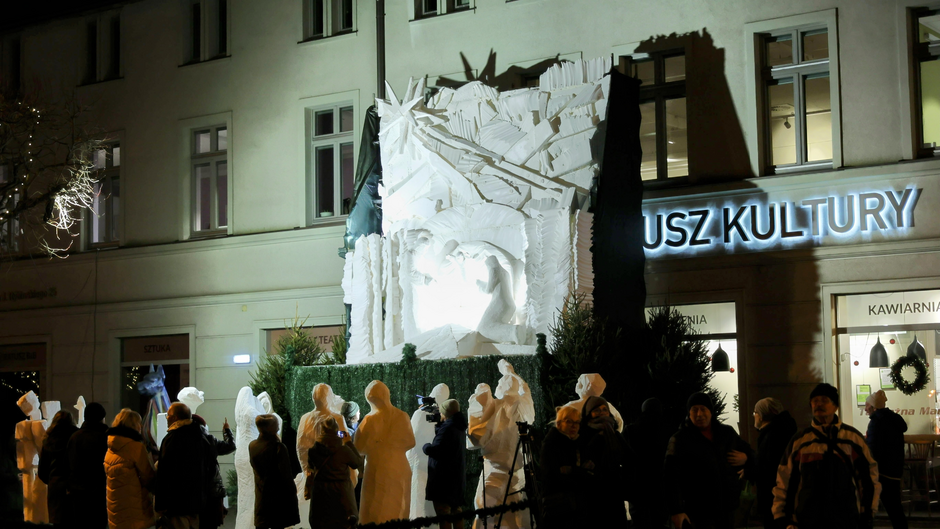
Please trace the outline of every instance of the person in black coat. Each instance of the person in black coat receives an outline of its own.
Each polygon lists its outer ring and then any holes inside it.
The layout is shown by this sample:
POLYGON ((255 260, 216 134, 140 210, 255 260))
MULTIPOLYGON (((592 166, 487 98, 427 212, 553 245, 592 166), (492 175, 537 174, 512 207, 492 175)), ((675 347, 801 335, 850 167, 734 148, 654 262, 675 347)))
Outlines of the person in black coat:
POLYGON ((908 428, 905 419, 886 407, 887 396, 882 389, 866 399, 865 411, 871 416, 866 436, 866 441, 873 457, 878 464, 879 482, 882 488, 880 498, 890 518, 893 529, 907 529, 908 525, 901 502, 901 479, 903 471, 904 449, 904 434, 908 428))
POLYGON ((772 510, 774 497, 773 490, 776 485, 778 468, 791 438, 797 433, 797 423, 776 398, 764 398, 756 403, 754 413, 755 427, 759 430, 758 447, 756 454, 756 464, 751 467, 749 478, 756 483, 758 513, 766 529, 776 528, 772 510))
POLYGON ((167 413, 168 431, 161 444, 154 489, 155 501, 155 510, 167 519, 166 523, 175 528, 198 527, 199 516, 206 503, 206 459, 208 455, 209 447, 200 426, 192 421, 191 410, 184 404, 177 402, 171 405, 167 413))
POLYGON ((218 457, 233 453, 236 449, 234 435, 226 419, 223 425, 223 440, 219 440, 209 433, 205 420, 198 415, 193 414, 193 419, 200 427, 208 445, 208 452, 205 459, 206 495, 206 502, 202 512, 199 517, 200 521, 200 529, 214 529, 222 525, 227 512, 223 502, 226 493, 218 462, 218 457))
MULTIPOLYGON (((464 499, 466 476, 466 434, 468 423, 466 417, 460 411, 459 401, 449 399, 440 404, 443 422, 435 427, 435 436, 432 442, 423 445, 423 451, 428 457, 428 476, 426 490, 426 499, 432 502, 437 516, 460 512, 464 499)), ((440 524, 441 529, 450 529, 453 525, 447 521, 440 524)), ((464 529, 463 519, 452 524, 458 529, 464 529)))
POLYGON ((70 514, 67 505, 67 485, 70 472, 68 453, 68 441, 77 430, 71 413, 66 410, 60 410, 54 416, 44 436, 38 470, 38 477, 48 486, 47 503, 50 523, 57 525, 64 525, 70 520, 70 514))
POLYGON ((70 438, 67 446, 70 470, 67 486, 71 518, 81 520, 84 527, 103 528, 108 526, 106 491, 106 475, 104 469, 104 459, 108 450, 107 439, 108 426, 103 422, 106 412, 103 406, 95 401, 86 405, 84 423, 70 438))
POLYGON ((319 435, 312 448, 308 450, 308 466, 314 473, 308 479, 307 487, 310 491, 310 505, 309 522, 312 529, 344 529, 357 527, 359 513, 350 476, 350 469, 363 469, 364 458, 358 451, 346 432, 341 430, 337 420, 331 417, 321 423, 319 435))
POLYGON ((277 417, 270 414, 264 414, 256 417, 255 421, 259 431, 259 437, 249 444, 249 455, 254 477, 255 488, 254 527, 261 529, 280 529, 301 523, 300 519, 297 495, 290 464, 289 451, 277 436, 279 425, 277 417))
POLYGON ((582 465, 591 472, 586 482, 585 497, 591 498, 590 505, 582 509, 582 520, 589 523, 593 521, 599 527, 621 527, 626 525, 627 521, 625 506, 627 478, 623 469, 629 464, 631 459, 629 446, 623 436, 617 429, 617 423, 610 413, 607 401, 601 397, 591 396, 585 402, 582 409, 578 441, 582 459, 582 465))
POLYGON ((574 527, 583 509, 589 504, 583 494, 589 475, 589 470, 581 466, 581 454, 578 442, 581 418, 580 411, 573 407, 563 406, 558 408, 554 425, 546 435, 542 445, 539 468, 541 473, 542 511, 542 522, 547 529, 574 527))
POLYGON ((663 462, 671 432, 663 423, 661 400, 652 397, 641 404, 641 413, 636 423, 628 426, 626 436, 635 458, 633 468, 636 478, 632 492, 634 501, 629 502, 633 526, 642 529, 651 528, 660 529, 665 526, 667 516, 665 502, 662 492, 663 484, 663 462))
POLYGON ((707 394, 698 391, 689 397, 687 404, 689 415, 669 442, 664 463, 664 479, 667 509, 675 528, 680 529, 689 524, 695 529, 731 529, 733 522, 733 514, 739 503, 741 487, 738 471, 755 460, 750 446, 741 439, 732 427, 723 424, 713 417, 713 403, 707 394))

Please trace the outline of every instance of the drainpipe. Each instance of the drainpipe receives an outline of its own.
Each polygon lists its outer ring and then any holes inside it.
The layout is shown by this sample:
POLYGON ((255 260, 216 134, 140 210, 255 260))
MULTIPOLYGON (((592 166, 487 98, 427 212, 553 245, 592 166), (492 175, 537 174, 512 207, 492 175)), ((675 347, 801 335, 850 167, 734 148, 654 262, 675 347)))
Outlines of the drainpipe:
POLYGON ((386 96, 385 91, 385 82, 386 78, 385 65, 385 0, 376 0, 376 43, 377 85, 376 97, 383 100, 386 96))

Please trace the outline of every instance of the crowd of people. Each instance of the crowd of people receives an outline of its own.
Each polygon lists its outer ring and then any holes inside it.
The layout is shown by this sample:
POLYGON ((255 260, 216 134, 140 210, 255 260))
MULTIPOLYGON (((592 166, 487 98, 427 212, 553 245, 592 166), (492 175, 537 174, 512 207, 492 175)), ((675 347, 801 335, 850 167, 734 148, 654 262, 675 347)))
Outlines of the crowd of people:
MULTIPOLYGON (((587 396, 580 408, 570 405, 559 407, 540 449, 537 477, 541 526, 566 528, 582 524, 607 527, 628 527, 627 500, 634 528, 730 529, 746 482, 756 485, 756 513, 767 529, 869 528, 880 498, 895 529, 908 527, 899 501, 905 420, 887 408, 883 390, 869 397, 865 409, 871 418, 867 436, 838 419, 839 392, 830 384, 819 384, 809 396, 813 422, 802 431, 776 398, 758 400, 752 417, 759 432, 756 452, 731 427, 719 422, 710 396, 696 392, 687 400, 687 416, 672 436, 664 435, 663 408, 657 398, 644 401, 637 422, 626 426, 611 414, 612 407, 602 396, 587 396)), ((213 528, 222 525, 226 512, 218 457, 235 451, 234 437, 226 419, 221 440, 210 434, 203 419, 177 401, 167 412, 168 430, 155 459, 141 435, 141 415, 127 408, 120 411, 108 429, 103 406, 93 402, 85 408, 85 423, 77 429, 69 411, 58 411, 45 435, 39 465, 39 478, 47 484, 49 520, 57 526, 145 529, 158 523, 167 528, 213 528)), ((311 501, 309 521, 313 529, 342 529, 361 523, 356 483, 367 451, 392 441, 369 442, 355 433, 359 426, 359 406, 348 401, 340 414, 326 413, 316 424, 316 438, 302 463, 307 475, 305 496, 311 501)), ((256 417, 259 436, 248 446, 255 485, 254 525, 259 528, 283 529, 301 523, 290 450, 279 438, 279 418, 267 414, 256 417)), ((443 401, 433 441, 417 448, 428 456, 426 496, 438 516, 460 512, 465 499, 467 419, 454 399, 443 401)), ((463 521, 440 523, 441 529, 463 528, 463 521)))

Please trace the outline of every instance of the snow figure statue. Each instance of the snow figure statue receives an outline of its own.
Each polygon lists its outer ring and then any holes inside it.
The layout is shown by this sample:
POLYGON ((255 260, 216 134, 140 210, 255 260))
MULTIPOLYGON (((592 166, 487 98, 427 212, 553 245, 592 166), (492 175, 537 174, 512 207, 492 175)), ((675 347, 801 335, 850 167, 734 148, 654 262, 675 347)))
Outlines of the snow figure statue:
POLYGON ((151 363, 149 372, 137 384, 139 394, 152 397, 148 404, 148 409, 143 419, 142 434, 145 443, 155 452, 159 450, 159 441, 157 433, 158 427, 158 414, 165 414, 171 403, 169 395, 165 387, 165 375, 162 364, 155 369, 151 363))
POLYGON ((477 284, 484 293, 492 294, 491 300, 480 321, 478 331, 482 337, 492 342, 518 344, 524 343, 526 336, 526 329, 524 325, 511 325, 516 312, 516 305, 513 297, 512 280, 509 274, 495 255, 489 255, 485 261, 488 272, 488 279, 486 283, 478 280, 477 284))
POLYGON ((236 529, 252 529, 254 525, 255 484, 253 470, 250 463, 249 444, 258 437, 259 433, 255 421, 256 416, 267 413, 260 399, 268 397, 264 391, 257 398, 253 394, 251 388, 246 386, 239 391, 235 405, 236 439, 236 449, 234 460, 238 481, 238 488, 236 529))
MULTIPOLYGON (((469 403, 468 443, 472 449, 480 449, 484 458, 484 468, 476 491, 475 502, 476 508, 491 507, 501 504, 508 486, 510 491, 509 502, 525 500, 524 494, 511 494, 522 489, 525 485, 521 453, 516 458, 514 467, 513 462, 518 440, 518 429, 516 422, 533 422, 535 417, 534 404, 527 383, 515 373, 511 364, 505 360, 500 360, 498 365, 501 375, 494 398, 487 384, 479 384, 469 403)), ((510 529, 529 528, 529 514, 525 511, 504 514, 500 527, 510 529)), ((495 528, 496 517, 486 520, 486 527, 495 528)), ((483 527, 483 520, 476 519, 473 528, 483 527)))
MULTIPOLYGON (((593 373, 580 375, 575 390, 580 398, 567 403, 565 406, 576 408, 580 414, 586 400, 592 396, 601 397, 606 387, 606 383, 600 374, 593 373)), ((612 403, 608 403, 609 408, 611 415, 617 422, 618 431, 623 431, 623 421, 621 415, 612 403)))
MULTIPOLYGON (((304 498, 305 485, 308 474, 309 450, 314 444, 320 430, 321 423, 328 418, 334 418, 342 431, 346 432, 346 439, 350 438, 345 422, 341 414, 341 410, 344 400, 339 396, 335 395, 329 385, 321 383, 314 386, 311 394, 315 409, 304 414, 301 418, 298 425, 296 443, 296 448, 302 471, 294 480, 297 487, 299 507, 302 525, 307 528, 310 501, 304 498)), ((350 468, 350 478, 354 487, 358 481, 359 471, 350 468)))
POLYGON ((192 413, 197 414, 196 409, 205 402, 204 392, 194 387, 184 387, 179 392, 177 396, 178 401, 188 406, 192 413))
POLYGON ((362 420, 355 436, 355 446, 365 458, 365 463, 360 505, 360 524, 382 523, 392 520, 409 518, 411 483, 411 472, 406 452, 415 447, 415 439, 407 414, 391 405, 389 388, 382 381, 374 380, 366 387, 365 396, 372 409, 362 420))
POLYGON ((76 424, 77 427, 80 428, 84 422, 84 411, 86 407, 86 403, 83 396, 79 396, 76 403, 73 407, 78 411, 78 420, 76 424))
MULTIPOLYGON (((411 489, 410 518, 414 518, 435 516, 436 513, 433 508, 433 503, 425 499, 428 474, 428 456, 423 453, 423 445, 432 442, 435 436, 435 424, 427 420, 428 412, 421 407, 412 414, 411 423, 415 441, 415 447, 408 451, 407 455, 412 472, 411 489)), ((438 406, 451 397, 449 387, 445 384, 436 384, 429 396, 434 398, 438 406)), ((429 527, 437 528, 436 524, 429 527)))
POLYGON ((42 420, 39 399, 32 390, 22 396, 17 403, 20 408, 29 418, 16 424, 15 429, 17 464, 22 473, 23 493, 24 500, 23 505, 24 521, 35 523, 48 523, 47 500, 47 487, 37 476, 39 456, 48 422, 42 420))

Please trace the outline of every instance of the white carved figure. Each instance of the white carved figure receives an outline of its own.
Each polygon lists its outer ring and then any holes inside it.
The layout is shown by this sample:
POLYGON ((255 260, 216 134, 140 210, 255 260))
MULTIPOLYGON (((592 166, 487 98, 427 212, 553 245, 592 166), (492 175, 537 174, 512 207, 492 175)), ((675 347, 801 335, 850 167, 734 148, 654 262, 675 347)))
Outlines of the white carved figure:
POLYGON ((61 410, 61 401, 43 401, 41 404, 41 408, 43 420, 46 422, 46 428, 48 428, 50 422, 57 412, 61 410))
MULTIPOLYGON (((606 387, 606 383, 600 374, 593 373, 580 375, 574 391, 579 395, 580 399, 569 402, 564 406, 576 408, 580 413, 586 400, 592 396, 601 397, 606 387)), ((618 431, 623 431, 623 423, 622 416, 612 403, 607 402, 611 413, 617 423, 618 431)))
POLYGON ((86 403, 83 396, 79 396, 76 403, 74 407, 78 412, 78 416, 77 427, 80 428, 84 422, 84 411, 86 407, 86 403))
POLYGON ((534 353, 534 332, 546 333, 570 292, 590 293, 593 276, 581 269, 590 266, 590 233, 580 222, 593 180, 599 174, 608 97, 610 57, 584 61, 566 62, 549 68, 540 78, 538 88, 500 92, 479 82, 470 82, 456 89, 442 88, 425 102, 425 80, 410 81, 400 99, 388 85, 389 100, 377 100, 383 180, 379 193, 383 201, 382 234, 363 235, 356 241, 354 251, 347 252, 343 279, 344 301, 352 305, 348 363, 398 360, 395 351, 402 343, 434 342, 440 357, 418 347, 419 358, 457 357, 491 353, 514 354, 534 353), (463 250, 476 245, 486 251, 463 250))
MULTIPOLYGON (((534 404, 527 383, 515 373, 511 364, 505 360, 499 360, 499 370, 502 375, 498 383, 494 398, 487 384, 479 384, 469 403, 468 447, 475 449, 480 449, 484 458, 484 467, 476 492, 475 503, 477 508, 491 507, 501 503, 509 485, 509 503, 526 499, 523 493, 514 494, 525 486, 521 450, 517 456, 518 434, 517 422, 533 422, 535 417, 534 404)), ((530 519, 527 510, 504 514, 500 527, 509 529, 528 528, 530 519)), ((487 527, 495 528, 496 516, 486 520, 487 527)), ((482 527, 483 521, 476 519, 473 527, 482 527)))
POLYGON ((365 459, 360 505, 360 524, 381 523, 392 520, 409 518, 411 485, 411 470, 406 453, 416 445, 408 415, 391 404, 389 388, 381 381, 375 380, 365 389, 365 396, 372 409, 362 420, 355 434, 355 445, 365 459))
MULTIPOLYGON (((427 420, 428 414, 426 410, 420 408, 412 414, 411 423, 415 441, 415 447, 408 451, 407 455, 412 472, 411 489, 410 518, 414 518, 435 516, 436 513, 433 508, 433 503, 425 499, 428 474, 428 456, 423 453, 423 446, 427 443, 431 443, 435 436, 435 424, 427 420)), ((442 383, 436 385, 432 390, 429 396, 434 398, 438 406, 451 397, 449 387, 442 383)), ((436 524, 429 527, 436 528, 436 524)))
POLYGON ((37 476, 39 460, 43 439, 49 422, 42 420, 40 401, 34 392, 31 391, 21 396, 17 403, 20 408, 29 418, 16 424, 15 429, 17 464, 22 474, 24 521, 34 523, 48 523, 47 498, 47 487, 37 476))
POLYGON ((188 406, 192 413, 197 414, 196 409, 205 402, 205 396, 203 391, 201 391, 194 387, 183 387, 178 393, 177 397, 178 401, 188 406))
POLYGON ((254 525, 254 511, 255 493, 254 474, 250 463, 249 444, 258 437, 259 433, 255 421, 256 416, 267 413, 260 399, 268 395, 264 392, 256 398, 253 394, 251 388, 246 386, 239 391, 235 405, 236 439, 236 448, 234 460, 238 481, 238 495, 237 504, 236 529, 252 529, 254 525))

